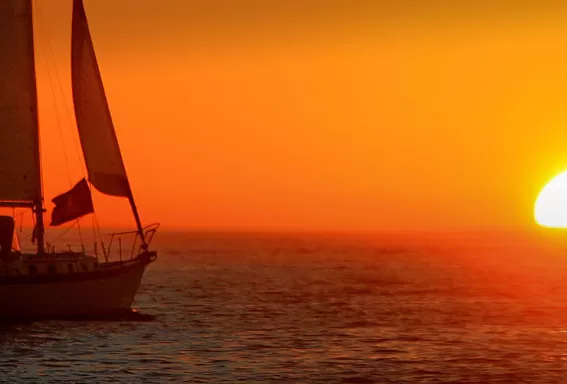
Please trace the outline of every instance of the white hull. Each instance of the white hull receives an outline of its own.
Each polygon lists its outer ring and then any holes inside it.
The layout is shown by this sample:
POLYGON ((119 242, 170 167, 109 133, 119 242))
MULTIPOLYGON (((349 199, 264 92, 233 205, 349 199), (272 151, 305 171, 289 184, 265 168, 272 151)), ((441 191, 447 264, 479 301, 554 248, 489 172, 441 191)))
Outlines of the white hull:
POLYGON ((141 258, 130 261, 99 268, 97 271, 64 275, 56 275, 51 278, 42 276, 38 279, 27 276, 0 279, 0 317, 9 318, 67 317, 72 316, 95 316, 116 314, 129 311, 145 269, 150 260, 141 258))

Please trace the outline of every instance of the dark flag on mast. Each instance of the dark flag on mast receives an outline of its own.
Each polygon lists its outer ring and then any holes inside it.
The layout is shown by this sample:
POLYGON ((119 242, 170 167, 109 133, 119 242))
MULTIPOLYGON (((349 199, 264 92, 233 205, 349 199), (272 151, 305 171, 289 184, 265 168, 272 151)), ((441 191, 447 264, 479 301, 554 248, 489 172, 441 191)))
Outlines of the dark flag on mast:
POLYGON ((52 199, 55 206, 52 212, 52 216, 50 226, 56 226, 77 219, 83 216, 94 212, 93 204, 90 189, 85 178, 75 185, 72 189, 52 199))

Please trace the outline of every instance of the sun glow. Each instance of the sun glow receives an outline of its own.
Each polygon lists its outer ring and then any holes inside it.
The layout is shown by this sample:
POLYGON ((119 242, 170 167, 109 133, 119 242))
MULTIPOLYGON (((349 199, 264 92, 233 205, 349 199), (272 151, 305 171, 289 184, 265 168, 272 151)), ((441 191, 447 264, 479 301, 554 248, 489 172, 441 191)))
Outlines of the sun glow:
POLYGON ((534 214, 536 222, 541 226, 553 228, 567 228, 567 171, 566 171, 552 179, 541 191, 535 203, 534 214))

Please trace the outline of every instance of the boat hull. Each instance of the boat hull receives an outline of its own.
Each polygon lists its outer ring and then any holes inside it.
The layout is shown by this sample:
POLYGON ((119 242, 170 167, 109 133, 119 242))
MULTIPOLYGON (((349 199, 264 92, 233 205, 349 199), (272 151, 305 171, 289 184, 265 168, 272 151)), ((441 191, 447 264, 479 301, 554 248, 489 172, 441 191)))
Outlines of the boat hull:
POLYGON ((85 316, 110 316, 131 311, 131 305, 138 289, 145 269, 152 259, 142 257, 130 261, 103 265, 95 271, 69 274, 56 274, 49 276, 42 275, 32 276, 9 276, 0 278, 0 318, 55 318, 85 316))

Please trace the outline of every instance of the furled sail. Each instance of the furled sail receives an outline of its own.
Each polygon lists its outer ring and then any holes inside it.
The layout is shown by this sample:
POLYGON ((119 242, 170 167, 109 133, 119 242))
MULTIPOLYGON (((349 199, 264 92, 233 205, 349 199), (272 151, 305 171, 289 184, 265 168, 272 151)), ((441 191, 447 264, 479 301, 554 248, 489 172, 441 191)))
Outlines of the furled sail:
POLYGON ((0 201, 35 202, 41 200, 41 188, 37 110, 37 96, 35 72, 31 0, 1 0, 0 5, 0 201))
POLYGON ((91 184, 101 192, 109 195, 129 197, 130 193, 129 185, 103 86, 85 13, 82 0, 74 0, 73 5, 72 34, 72 83, 75 114, 82 148, 91 184))

